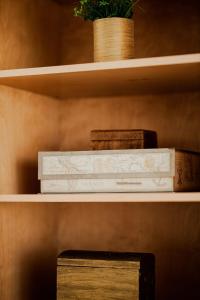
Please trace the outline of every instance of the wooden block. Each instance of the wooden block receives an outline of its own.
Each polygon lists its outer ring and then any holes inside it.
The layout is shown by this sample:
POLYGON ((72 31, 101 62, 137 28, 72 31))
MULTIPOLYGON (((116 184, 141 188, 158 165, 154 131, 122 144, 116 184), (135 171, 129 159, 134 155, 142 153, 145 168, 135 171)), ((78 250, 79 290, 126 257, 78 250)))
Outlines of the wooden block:
POLYGON ((95 150, 105 150, 126 149, 135 149, 156 148, 157 146, 157 136, 156 132, 148 130, 94 130, 92 131, 91 132, 91 139, 92 149, 95 150))
POLYGON ((183 192, 192 191, 199 191, 200 189, 200 154, 186 151, 175 151, 175 166, 174 187, 174 191, 179 191, 183 192))
POLYGON ((58 257, 57 278, 57 300, 126 300, 154 300, 154 259, 153 255, 149 254, 114 253, 98 252, 66 251, 58 257))

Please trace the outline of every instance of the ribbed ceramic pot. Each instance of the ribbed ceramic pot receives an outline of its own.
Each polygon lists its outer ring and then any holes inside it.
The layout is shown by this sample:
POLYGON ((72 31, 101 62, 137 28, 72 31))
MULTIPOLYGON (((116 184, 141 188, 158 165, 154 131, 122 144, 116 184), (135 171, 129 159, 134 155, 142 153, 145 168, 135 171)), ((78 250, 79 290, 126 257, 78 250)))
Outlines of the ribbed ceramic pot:
POLYGON ((134 23, 132 19, 124 18, 112 17, 114 18, 105 18, 96 20, 93 22, 94 38, 94 62, 111 61, 120 60, 133 58, 134 52, 134 23))

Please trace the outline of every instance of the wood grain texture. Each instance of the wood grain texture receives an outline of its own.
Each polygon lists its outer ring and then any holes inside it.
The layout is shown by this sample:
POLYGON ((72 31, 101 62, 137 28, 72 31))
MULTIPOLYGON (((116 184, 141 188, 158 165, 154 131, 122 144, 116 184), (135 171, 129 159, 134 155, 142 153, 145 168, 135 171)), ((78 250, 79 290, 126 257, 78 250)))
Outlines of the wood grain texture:
POLYGON ((110 140, 97 141, 93 140, 91 143, 91 149, 94 150, 105 150, 128 149, 140 149, 149 148, 154 148, 155 144, 151 147, 148 144, 148 142, 145 146, 144 141, 144 140, 110 140))
POLYGON ((0 193, 34 193, 39 192, 39 185, 37 179, 37 156, 39 150, 46 149, 53 150, 57 149, 59 141, 59 128, 55 127, 59 123, 58 102, 53 99, 5 87, 0 87, 0 141, 1 139, 0 155, 2 159, 0 167, 0 193))
POLYGON ((90 258, 92 259, 74 258, 70 258, 58 257, 57 261, 57 265, 62 267, 66 266, 73 267, 80 267, 99 268, 103 268, 108 269, 106 268, 121 269, 131 269, 132 271, 139 270, 140 268, 140 263, 139 259, 134 261, 123 260, 123 261, 111 259, 112 260, 99 259, 90 258))
POLYGON ((105 150, 126 149, 136 149, 153 148, 157 148, 157 136, 156 132, 150 131, 140 130, 134 129, 136 130, 92 130, 90 136, 91 142, 91 146, 92 150, 105 150))
POLYGON ((113 61, 117 60, 130 59, 134 57, 134 26, 133 20, 124 18, 105 18, 101 19, 93 21, 94 57, 94 62, 109 61, 113 61))
POLYGON ((137 129, 132 129, 128 130, 124 129, 125 130, 92 130, 91 133, 91 140, 100 141, 104 141, 109 140, 107 141, 114 140, 143 140, 146 138, 150 137, 155 138, 156 133, 152 131, 137 129))
POLYGON ((27 0, 14 1, 8 0, 1 0, 0 3, 0 69, 4 69, 28 67, 54 65, 59 64, 61 48, 62 11, 58 4, 50 0, 37 0, 33 1, 27 0))
POLYGON ((62 296, 68 298, 76 296, 77 299, 127 299, 154 300, 155 290, 155 260, 154 255, 145 253, 131 253, 87 251, 65 251, 60 254, 57 261, 57 275, 58 298, 62 296))
POLYGON ((139 300, 139 270, 124 269, 108 268, 75 267, 75 268, 67 266, 69 267, 58 267, 58 271, 57 275, 58 280, 57 284, 57 300, 75 300, 73 299, 82 300, 89 300, 93 299, 98 300, 139 300))
POLYGON ((178 151, 175 154, 175 160, 176 162, 174 184, 174 191, 181 191, 183 192, 188 190, 189 189, 194 191, 196 190, 200 190, 200 156, 195 154, 190 154, 186 152, 178 151))
POLYGON ((91 143, 91 149, 94 150, 107 150, 126 149, 138 149, 151 148, 155 148, 153 147, 148 147, 148 145, 147 143, 147 147, 145 147, 144 142, 144 140, 108 140, 97 141, 93 140, 91 143))

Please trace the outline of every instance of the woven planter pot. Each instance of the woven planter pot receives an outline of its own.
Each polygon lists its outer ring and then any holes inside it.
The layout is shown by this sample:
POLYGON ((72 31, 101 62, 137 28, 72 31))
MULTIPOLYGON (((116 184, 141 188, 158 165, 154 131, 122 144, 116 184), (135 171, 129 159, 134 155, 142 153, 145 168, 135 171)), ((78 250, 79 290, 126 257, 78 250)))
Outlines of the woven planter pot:
POLYGON ((115 17, 111 18, 107 18, 95 20, 93 23, 94 33, 94 62, 110 61, 128 59, 133 58, 134 36, 134 28, 132 19, 122 18, 118 18, 115 17))

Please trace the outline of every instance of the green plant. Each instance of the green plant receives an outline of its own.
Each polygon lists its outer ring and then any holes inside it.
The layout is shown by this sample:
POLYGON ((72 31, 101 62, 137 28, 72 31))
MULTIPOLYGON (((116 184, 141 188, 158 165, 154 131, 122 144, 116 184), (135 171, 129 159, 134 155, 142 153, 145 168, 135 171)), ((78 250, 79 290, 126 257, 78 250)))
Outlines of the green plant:
POLYGON ((91 20, 93 21, 97 19, 113 17, 130 18, 133 16, 134 7, 138 1, 139 0, 80 0, 78 5, 75 7, 74 11, 74 15, 80 17, 81 17, 85 20, 91 20))

